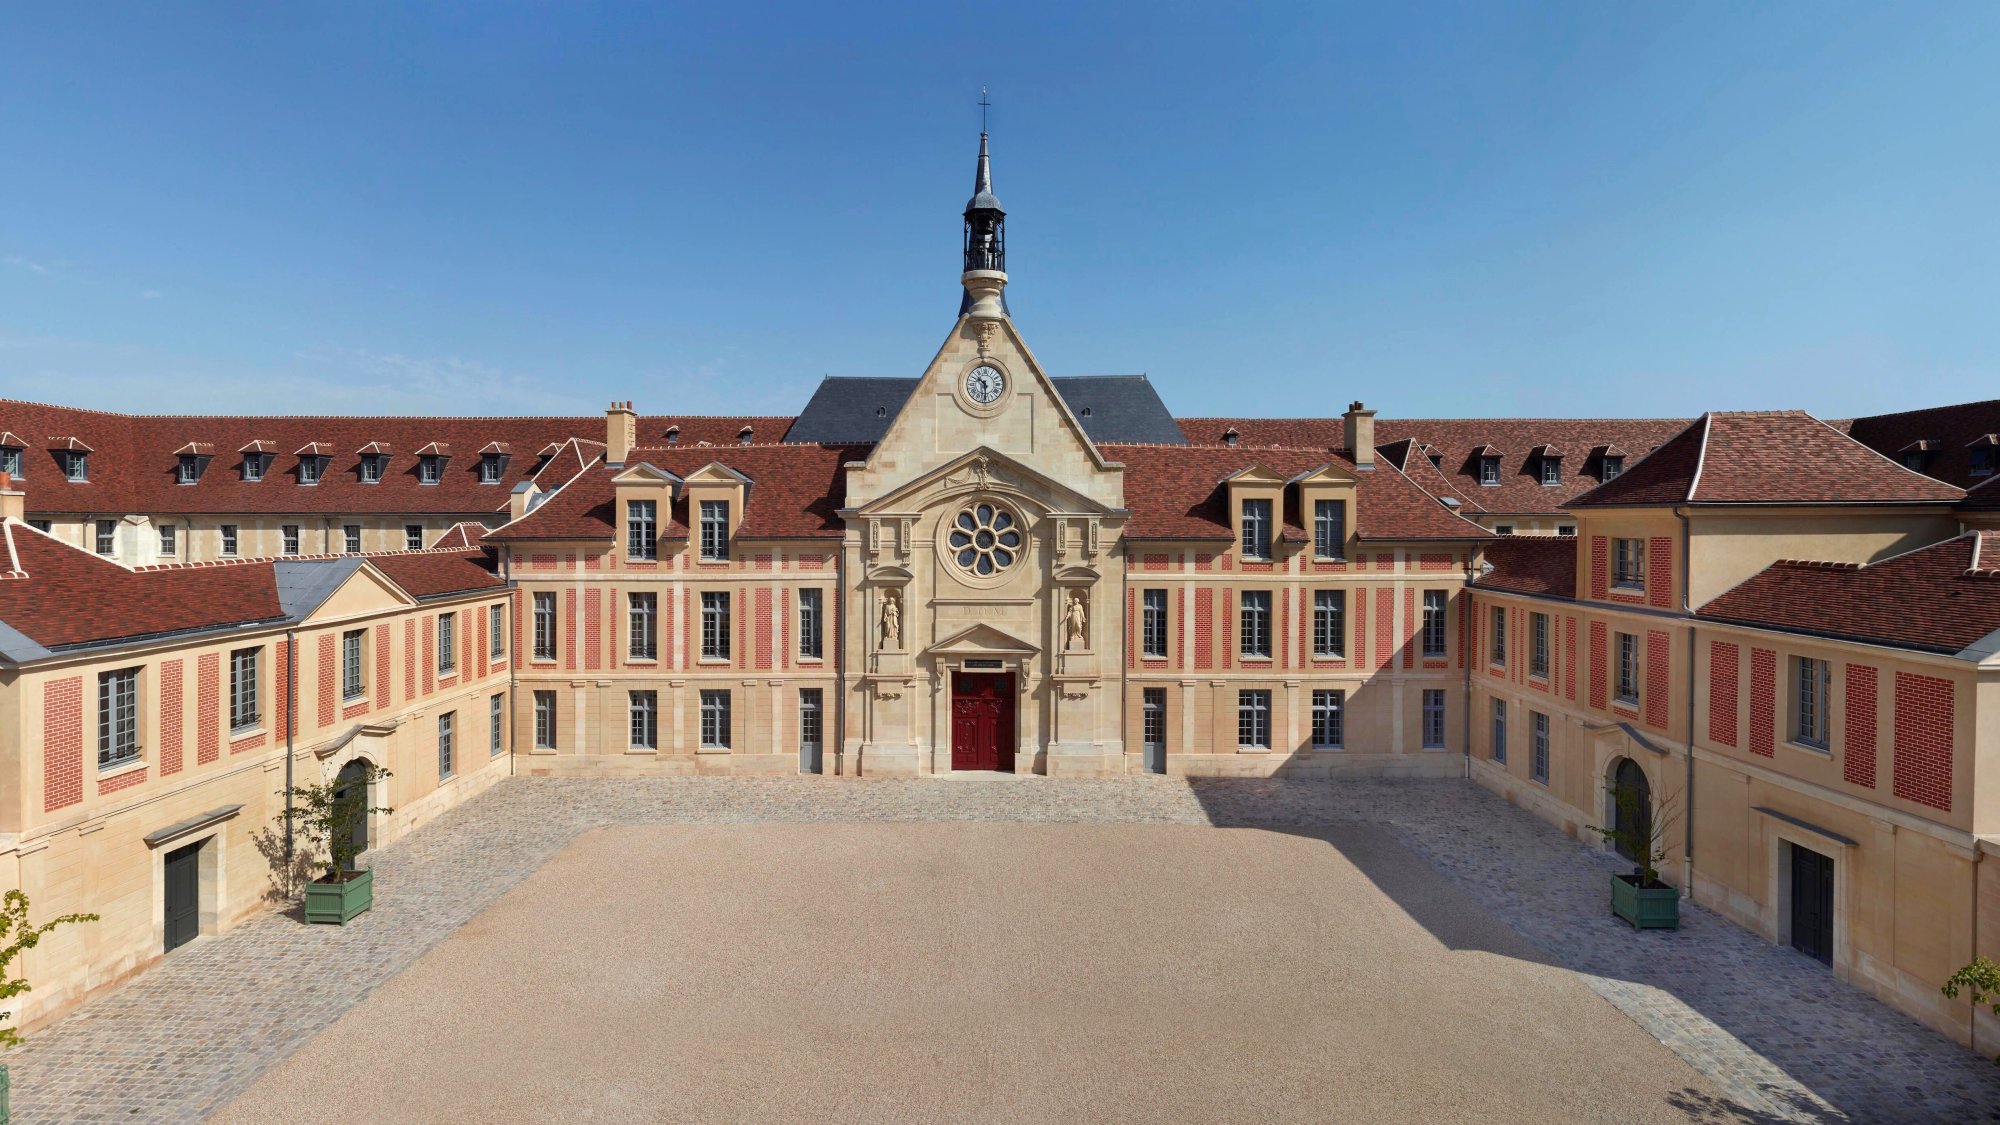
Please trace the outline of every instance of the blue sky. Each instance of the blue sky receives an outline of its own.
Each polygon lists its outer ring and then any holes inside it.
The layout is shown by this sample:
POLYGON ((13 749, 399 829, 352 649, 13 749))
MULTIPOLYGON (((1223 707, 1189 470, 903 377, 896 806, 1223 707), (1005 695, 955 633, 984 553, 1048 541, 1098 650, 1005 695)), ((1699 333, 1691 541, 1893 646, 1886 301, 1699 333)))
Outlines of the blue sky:
POLYGON ((1332 414, 1358 396, 1390 415, 1687 415, 1709 408, 1804 407, 1831 418, 2000 394, 2000 5, 1505 5, 1101 6, 1075 3, 860 8, 843 5, 11 5, 0 26, 0 396, 153 412, 570 413, 628 397, 647 413, 795 412, 822 374, 916 375, 945 336, 957 305, 958 212, 970 190, 980 84, 992 87, 996 190, 1009 207, 1010 308, 1053 375, 1148 372, 1177 414, 1332 414))

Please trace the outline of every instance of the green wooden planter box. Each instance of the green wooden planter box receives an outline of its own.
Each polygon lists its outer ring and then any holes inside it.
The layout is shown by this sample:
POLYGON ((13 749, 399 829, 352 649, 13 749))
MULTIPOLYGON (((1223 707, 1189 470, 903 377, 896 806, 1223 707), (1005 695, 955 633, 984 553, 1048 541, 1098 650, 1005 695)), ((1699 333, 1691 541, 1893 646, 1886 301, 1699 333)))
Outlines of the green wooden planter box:
POLYGON ((1637 929, 1654 928, 1678 929, 1679 889, 1669 886, 1640 888, 1635 875, 1612 874, 1611 883, 1613 912, 1637 929))
POLYGON ((372 871, 365 870, 349 874, 349 878, 337 883, 314 881, 306 884, 304 896, 305 920, 310 923, 344 924, 372 907, 372 871))

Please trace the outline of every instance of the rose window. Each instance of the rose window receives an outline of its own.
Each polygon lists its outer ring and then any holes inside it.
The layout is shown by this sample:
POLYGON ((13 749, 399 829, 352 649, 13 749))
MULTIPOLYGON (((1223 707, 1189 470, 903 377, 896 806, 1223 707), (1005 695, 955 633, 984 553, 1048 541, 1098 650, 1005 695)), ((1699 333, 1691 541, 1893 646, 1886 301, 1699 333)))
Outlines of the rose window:
POLYGON ((980 503, 959 513, 948 535, 949 548, 959 566, 978 576, 990 576, 1012 565, 1018 556, 1022 542, 1021 532, 1011 514, 989 503, 980 503))

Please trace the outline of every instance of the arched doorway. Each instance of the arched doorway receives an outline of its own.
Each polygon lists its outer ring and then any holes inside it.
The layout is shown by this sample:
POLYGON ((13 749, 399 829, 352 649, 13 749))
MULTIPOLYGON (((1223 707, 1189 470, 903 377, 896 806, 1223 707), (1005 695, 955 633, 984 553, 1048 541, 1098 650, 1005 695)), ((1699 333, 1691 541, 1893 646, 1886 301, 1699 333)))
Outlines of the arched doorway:
POLYGON ((1619 834, 1614 840, 1614 848, 1621 857, 1640 863, 1643 859, 1628 846, 1627 840, 1650 841, 1652 816, 1650 784, 1642 768, 1631 758, 1619 758, 1615 765, 1612 778, 1613 825, 1619 834), (1629 792, 1637 796, 1635 801, 1619 800, 1619 794, 1629 792))
POLYGON ((368 763, 357 757, 344 764, 336 776, 335 803, 352 809, 345 832, 353 842, 354 853, 357 857, 368 848, 367 809, 369 805, 366 779, 368 763))

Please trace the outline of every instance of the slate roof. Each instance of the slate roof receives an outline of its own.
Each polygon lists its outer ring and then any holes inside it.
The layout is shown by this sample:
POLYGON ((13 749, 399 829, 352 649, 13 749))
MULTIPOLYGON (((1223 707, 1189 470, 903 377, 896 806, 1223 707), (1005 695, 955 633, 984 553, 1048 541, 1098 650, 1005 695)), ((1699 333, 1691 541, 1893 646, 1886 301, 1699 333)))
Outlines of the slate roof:
MULTIPOLYGON (((1093 442, 1141 442, 1179 445, 1187 439, 1150 382, 1144 375, 1058 377, 1050 380, 1093 442)), ((788 442, 837 444, 876 443, 886 434, 888 426, 920 381, 916 378, 860 377, 825 377, 783 439, 788 442)))
POLYGON ((1703 606, 1696 616, 1704 619, 1954 654, 2000 629, 2000 531, 1975 531, 1869 565, 1799 561, 1779 561, 1703 606))
POLYGON ((1472 583, 1477 588, 1568 598, 1575 598, 1578 538, 1570 536, 1522 536, 1501 537, 1484 548, 1484 559, 1491 568, 1472 583))
POLYGON ((1989 435, 2000 435, 2000 399, 1855 418, 1836 425, 1858 441, 1890 457, 1918 442, 1934 442, 1936 448, 1925 469, 1933 477, 1967 489, 1994 477, 1971 477, 1969 445, 1989 435))
POLYGON ((1963 498, 1962 490, 1907 469, 1801 410, 1760 412, 1713 412, 1706 414, 1615 479, 1569 502, 1570 508, 1683 504, 1840 504, 1947 503, 1963 498))

